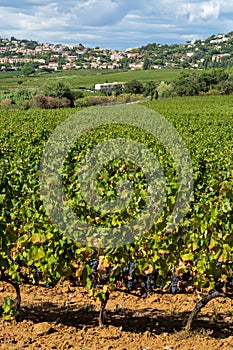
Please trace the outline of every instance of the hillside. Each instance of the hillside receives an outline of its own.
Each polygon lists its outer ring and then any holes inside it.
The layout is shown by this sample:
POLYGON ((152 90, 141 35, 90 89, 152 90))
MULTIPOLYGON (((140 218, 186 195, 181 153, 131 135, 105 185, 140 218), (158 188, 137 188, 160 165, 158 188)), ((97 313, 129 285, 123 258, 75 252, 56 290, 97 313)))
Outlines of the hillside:
POLYGON ((0 71, 22 71, 23 75, 29 75, 37 71, 45 71, 49 72, 54 71, 74 69, 126 69, 135 70, 160 69, 164 67, 201 68, 230 67, 233 63, 233 31, 226 34, 213 35, 206 39, 197 40, 193 43, 188 41, 184 44, 178 44, 168 45, 153 43, 138 48, 126 49, 125 51, 110 49, 102 49, 98 47, 92 48, 85 47, 80 43, 76 45, 46 44, 31 40, 11 38, 0 38, 0 71))
POLYGON ((207 39, 197 40, 194 42, 187 41, 186 44, 163 45, 159 44, 149 44, 138 49, 137 51, 142 55, 147 58, 147 66, 149 67, 154 64, 167 66, 168 65, 177 66, 185 68, 191 67, 196 68, 210 68, 221 67, 225 68, 233 65, 233 32, 226 34, 213 35, 207 39))

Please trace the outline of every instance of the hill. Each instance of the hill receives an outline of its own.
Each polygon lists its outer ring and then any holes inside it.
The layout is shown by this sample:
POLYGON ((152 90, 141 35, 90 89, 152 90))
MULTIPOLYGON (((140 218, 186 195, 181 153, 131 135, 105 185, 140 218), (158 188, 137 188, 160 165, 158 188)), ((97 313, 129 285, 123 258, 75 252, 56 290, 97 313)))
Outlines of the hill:
POLYGON ((124 51, 111 49, 102 49, 98 47, 92 48, 85 47, 80 43, 76 45, 46 44, 31 40, 11 38, 0 38, 0 71, 20 71, 25 75, 29 75, 37 71, 47 72, 56 71, 64 71, 72 69, 124 69, 137 70, 160 69, 164 67, 199 68, 200 69, 205 68, 228 67, 233 65, 233 31, 227 34, 223 34, 213 35, 206 39, 201 39, 194 42, 187 41, 185 44, 177 44, 169 45, 153 43, 138 48, 128 49, 124 51))

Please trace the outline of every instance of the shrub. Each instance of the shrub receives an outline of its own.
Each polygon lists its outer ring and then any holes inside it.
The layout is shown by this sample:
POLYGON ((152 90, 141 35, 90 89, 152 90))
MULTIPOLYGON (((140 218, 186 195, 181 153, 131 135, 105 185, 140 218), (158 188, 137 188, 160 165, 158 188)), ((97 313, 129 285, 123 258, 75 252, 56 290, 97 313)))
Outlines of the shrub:
POLYGON ((32 100, 27 99, 29 100, 25 100, 19 101, 19 103, 17 105, 19 109, 23 110, 27 110, 32 107, 32 100))
POLYGON ((84 93, 82 91, 78 90, 77 90, 73 92, 74 100, 76 100, 80 98, 83 98, 84 97, 84 93))
POLYGON ((16 102, 23 100, 27 100, 31 98, 33 96, 33 92, 31 90, 27 89, 20 89, 15 92, 14 91, 12 98, 13 96, 13 100, 14 98, 16 102))
POLYGON ((43 94, 38 94, 34 96, 32 104, 33 104, 33 106, 44 109, 47 109, 48 107, 48 97, 43 94))
POLYGON ((211 95, 215 95, 216 96, 220 94, 220 91, 216 89, 210 89, 208 93, 206 94, 211 95))
POLYGON ((172 84, 165 83, 161 82, 163 83, 160 83, 157 90, 158 92, 158 96, 162 98, 166 98, 172 96, 174 94, 174 90, 172 84))
POLYGON ((61 81, 59 81, 55 83, 47 83, 43 88, 43 92, 45 96, 50 96, 58 98, 66 98, 70 100, 72 105, 75 99, 75 97, 73 92, 70 87, 70 86, 61 81))
POLYGON ((222 94, 226 94, 228 95, 232 93, 233 93, 233 80, 228 79, 224 81, 223 81, 221 85, 221 92, 222 94))
POLYGON ((86 96, 86 97, 76 100, 74 104, 76 108, 77 107, 85 107, 97 105, 109 103, 112 103, 116 101, 114 97, 98 96, 86 96))
POLYGON ((48 107, 46 108, 66 108, 71 106, 71 102, 68 98, 62 97, 64 98, 57 98, 49 96, 47 98, 48 107))
POLYGON ((134 80, 127 82, 124 86, 124 92, 132 94, 139 94, 143 93, 144 89, 144 87, 142 83, 135 79, 134 80))
POLYGON ((1 103, 1 107, 4 109, 8 109, 12 108, 12 103, 11 99, 7 98, 6 98, 2 100, 1 103))
POLYGON ((123 95, 119 96, 118 101, 123 103, 127 103, 130 102, 131 98, 129 94, 121 94, 123 95))
POLYGON ((69 107, 71 106, 71 102, 68 98, 62 97, 64 98, 58 98, 50 96, 46 96, 43 94, 38 94, 34 96, 32 104, 33 106, 44 109, 65 108, 69 107))

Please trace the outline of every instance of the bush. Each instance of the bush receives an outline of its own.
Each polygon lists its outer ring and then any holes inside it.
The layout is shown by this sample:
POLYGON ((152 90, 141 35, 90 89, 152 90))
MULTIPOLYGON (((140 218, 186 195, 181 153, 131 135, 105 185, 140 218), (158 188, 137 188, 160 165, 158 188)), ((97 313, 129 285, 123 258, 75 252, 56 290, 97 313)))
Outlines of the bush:
POLYGON ((16 101, 16 103, 23 100, 28 100, 32 98, 33 94, 33 92, 31 90, 27 89, 20 89, 18 90, 12 94, 12 98, 16 101))
POLYGON ((114 90, 110 89, 105 88, 100 91, 102 95, 107 96, 111 96, 113 91, 114 90))
POLYGON ((48 108, 52 109, 55 108, 66 108, 71 106, 71 102, 68 98, 62 97, 64 98, 56 98, 49 96, 47 97, 48 103, 48 108))
POLYGON ((135 79, 134 80, 127 82, 124 86, 124 92, 132 94, 139 94, 143 93, 144 89, 144 87, 142 83, 135 79))
POLYGON ((158 92, 158 97, 165 98, 169 97, 173 95, 174 95, 174 89, 172 85, 173 84, 164 83, 160 83, 157 90, 158 92))
POLYGON ((6 98, 2 100, 1 103, 1 107, 4 109, 8 109, 12 108, 12 103, 11 99, 7 98, 6 98))
POLYGON ((123 94, 117 97, 117 102, 122 103, 127 103, 134 102, 142 100, 144 100, 144 96, 141 94, 135 95, 127 94, 123 94))
POLYGON ((215 96, 220 95, 220 91, 217 89, 210 89, 208 93, 206 94, 210 95, 214 95, 215 96))
POLYGON ((75 98, 74 94, 69 85, 66 84, 61 81, 59 81, 55 83, 50 83, 46 84, 43 88, 43 94, 46 96, 51 96, 57 98, 66 98, 70 100, 72 105, 75 99, 75 98))
POLYGON ((48 97, 43 94, 38 94, 34 96, 33 100, 32 105, 39 108, 46 109, 48 108, 48 97))
POLYGON ((65 108, 69 107, 71 106, 71 102, 68 98, 62 97, 64 98, 58 98, 50 96, 46 96, 43 94, 38 94, 34 96, 32 104, 33 106, 44 109, 65 108))
POLYGON ((74 105, 76 106, 74 107, 86 107, 103 104, 110 103, 112 103, 116 101, 116 99, 115 98, 110 96, 111 97, 101 96, 89 96, 82 98, 75 101, 74 105))
POLYGON ((233 93, 233 80, 228 79, 224 81, 223 81, 221 85, 221 92, 222 94, 226 94, 228 95, 232 93, 233 93))
POLYGON ((27 110, 32 107, 32 100, 21 100, 23 101, 19 101, 19 103, 17 105, 19 109, 23 110, 27 110))
POLYGON ((84 93, 82 91, 78 90, 74 91, 73 90, 73 94, 74 100, 76 100, 80 98, 83 98, 84 97, 84 93))

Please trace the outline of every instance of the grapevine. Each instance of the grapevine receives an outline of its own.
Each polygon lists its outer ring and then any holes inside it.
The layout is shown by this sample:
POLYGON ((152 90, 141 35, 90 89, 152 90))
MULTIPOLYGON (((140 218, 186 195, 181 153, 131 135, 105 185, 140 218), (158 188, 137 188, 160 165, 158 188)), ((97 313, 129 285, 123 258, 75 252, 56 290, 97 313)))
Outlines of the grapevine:
MULTIPOLYGON (((174 294, 196 290, 205 294, 186 325, 189 330, 191 326, 193 317, 214 297, 224 296, 232 298, 233 205, 232 108, 228 95, 219 97, 179 98, 149 102, 147 106, 163 114, 176 128, 184 140, 192 159, 194 182, 194 190, 190 209, 182 222, 173 231, 166 231, 163 222, 171 211, 177 192, 177 173, 175 167, 165 149, 150 134, 144 135, 144 143, 156 152, 168 180, 167 191, 168 196, 166 205, 160 217, 151 230, 131 244, 119 247, 99 249, 83 245, 60 232, 47 214, 40 196, 39 181, 40 160, 48 138, 58 125, 73 114, 73 110, 51 111, 2 111, 0 121, 0 234, 0 280, 10 283, 15 289, 17 295, 15 307, 20 308, 20 284, 29 284, 41 285, 51 288, 62 278, 68 279, 75 285, 85 285, 92 296, 101 301, 100 324, 104 323, 105 309, 112 290, 118 290, 143 296, 162 291, 174 294)), ((76 181, 76 162, 83 158, 87 149, 98 143, 102 139, 112 131, 107 126, 91 132, 70 151, 64 164, 63 181, 68 199, 74 210, 95 225, 103 224, 120 226, 117 216, 99 215, 77 202, 74 196, 78 194, 78 185, 76 181)), ((113 161, 99 176, 99 190, 107 200, 111 200, 116 194, 114 187, 118 177, 137 177, 135 204, 139 213, 144 204, 146 184, 144 174, 133 164, 122 159, 113 161)), ((142 136, 138 130, 128 129, 128 133, 141 140, 142 136)), ((121 213, 121 218, 128 219, 136 213, 131 211, 121 213)), ((116 132, 125 136, 124 130, 117 127, 113 132, 113 137, 116 132)))

